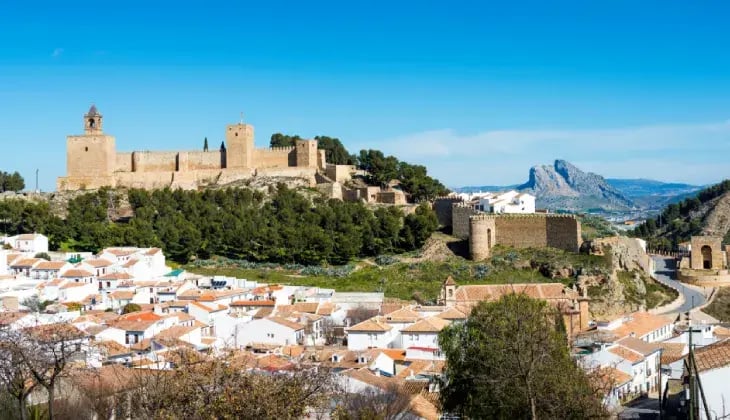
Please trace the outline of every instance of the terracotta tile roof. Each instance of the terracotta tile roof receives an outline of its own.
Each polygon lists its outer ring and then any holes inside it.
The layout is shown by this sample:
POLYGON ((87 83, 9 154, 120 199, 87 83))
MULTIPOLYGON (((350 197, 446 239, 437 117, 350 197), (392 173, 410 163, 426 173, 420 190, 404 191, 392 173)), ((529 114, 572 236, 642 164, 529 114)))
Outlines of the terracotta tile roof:
POLYGON ((91 259, 87 260, 84 260, 83 263, 93 267, 96 268, 100 268, 107 267, 113 265, 113 263, 105 259, 91 259))
POLYGON ((621 338, 629 336, 633 334, 637 337, 641 337, 665 326, 673 324, 673 321, 667 317, 659 315, 654 315, 647 312, 637 312, 630 315, 630 319, 624 322, 616 328, 611 330, 616 337, 621 338))
POLYGON ((608 382, 612 384, 614 388, 618 387, 632 381, 632 376, 620 370, 613 367, 601 367, 597 373, 604 383, 608 382))
POLYGON ((251 359, 248 365, 250 368, 263 370, 272 371, 288 370, 293 368, 295 365, 285 358, 274 354, 270 354, 265 356, 264 356, 253 359, 251 359))
POLYGON ((406 356, 406 351, 402 349, 373 349, 379 353, 382 353, 386 355, 395 361, 404 361, 406 356))
POLYGON ((194 306, 209 313, 224 311, 224 310, 228 309, 226 306, 218 304, 213 304, 205 305, 197 301, 193 301, 188 305, 194 306))
POLYGON ((701 372, 725 367, 730 365, 730 340, 727 339, 720 342, 694 350, 694 353, 698 371, 701 372))
POLYGON ((713 333, 716 337, 724 339, 725 338, 730 338, 730 329, 720 326, 716 326, 713 331, 713 333))
POLYGON ((319 302, 298 302, 293 305, 295 311, 316 314, 319 306, 319 302))
POLYGON ((351 332, 384 332, 392 330, 392 326, 388 325, 382 317, 374 317, 346 329, 346 331, 351 332))
POLYGON ((608 349, 608 351, 634 364, 635 364, 644 360, 644 356, 637 352, 626 347, 620 346, 615 346, 608 349))
POLYGON ((136 259, 131 259, 124 264, 123 265, 124 268, 130 268, 137 264, 140 261, 136 259))
POLYGON ((266 318, 272 315, 274 308, 266 307, 258 310, 253 316, 254 319, 261 319, 266 318))
POLYGON ((661 363, 662 365, 670 364, 682 359, 688 351, 688 345, 681 343, 668 343, 664 342, 658 344, 662 347, 661 363))
POLYGON ((246 307, 271 307, 275 306, 275 301, 269 300, 238 300, 240 301, 234 301, 229 305, 233 307, 239 306, 246 307))
POLYGON ((59 287, 61 288, 59 289, 67 289, 81 287, 89 285, 88 283, 76 282, 68 282, 59 287))
POLYGON ((127 355, 132 352, 126 347, 114 341, 108 340, 102 341, 95 341, 92 345, 99 348, 104 356, 109 357, 113 357, 127 355))
POLYGON ((22 235, 18 235, 17 239, 19 240, 23 240, 27 241, 30 240, 34 240, 37 238, 41 237, 43 235, 37 234, 20 234, 22 235))
POLYGON ((452 307, 437 315, 435 315, 439 318, 447 320, 464 320, 468 318, 468 315, 460 310, 454 307, 452 307))
POLYGON ((404 308, 391 312, 383 317, 387 322, 402 323, 415 322, 421 318, 420 315, 409 308, 404 308))
POLYGON ((30 267, 43 260, 36 258, 27 258, 25 259, 21 259, 13 263, 13 264, 9 266, 12 268, 18 267, 16 268, 23 268, 30 267))
POLYGON ((445 367, 445 363, 441 361, 415 360, 410 361, 406 360, 409 364, 404 369, 399 372, 396 376, 400 378, 406 378, 422 374, 426 374, 441 373, 445 367))
POLYGON ((299 330, 304 329, 304 326, 300 324, 281 317, 274 316, 267 319, 278 324, 292 329, 296 331, 299 330))
POLYGON ((57 278, 58 279, 55 279, 46 283, 44 283, 48 286, 57 286, 61 284, 65 280, 57 278))
POLYGON ((344 375, 364 383, 384 390, 394 386, 398 386, 402 384, 402 380, 396 377, 389 378, 384 376, 378 376, 374 374, 367 368, 363 368, 359 369, 352 369, 341 373, 344 375))
POLYGON ((627 337, 618 341, 617 344, 626 347, 643 355, 643 356, 647 356, 662 349, 662 347, 657 343, 649 343, 640 339, 633 337, 627 337))
POLYGON ((319 305, 319 307, 317 310, 317 314, 320 315, 324 316, 328 316, 330 315, 337 310, 337 306, 333 303, 329 302, 324 302, 319 305))
POLYGON ((135 249, 124 249, 114 248, 110 248, 103 251, 104 252, 111 254, 117 257, 124 256, 128 256, 134 254, 139 250, 135 249))
POLYGON ((4 326, 9 325, 29 315, 28 313, 22 312, 0 312, 0 325, 4 326))
POLYGON ((505 295, 513 293, 524 293, 529 296, 535 298, 548 300, 565 299, 570 300, 578 298, 578 293, 572 290, 568 289, 561 283, 523 283, 525 284, 495 285, 467 285, 461 286, 456 289, 455 298, 456 302, 471 302, 475 303, 486 300, 490 301, 497 300, 505 295))
POLYGON ((437 333, 450 324, 450 321, 445 320, 441 318, 436 317, 432 317, 421 320, 401 330, 402 333, 437 333))
POLYGON ((154 338, 165 339, 172 339, 170 338, 179 339, 201 327, 195 326, 183 326, 177 325, 166 329, 157 334, 154 338))
POLYGON ((81 269, 70 269, 66 271, 65 271, 61 277, 67 278, 84 277, 91 277, 94 275, 93 274, 85 270, 81 269))
POLYGON ((49 270, 47 271, 55 270, 59 270, 64 267, 67 263, 68 262, 62 261, 43 261, 38 264, 38 265, 34 267, 34 270, 49 270))
POLYGON ((383 303, 380 308, 379 314, 382 315, 386 315, 395 311, 402 309, 404 305, 400 303, 383 303))
POLYGON ((134 298, 135 294, 133 291, 122 291, 118 290, 109 294, 109 297, 116 300, 130 300, 134 298))
POLYGON ((434 402, 428 399, 422 394, 419 394, 412 397, 409 405, 411 413, 415 414, 420 418, 427 420, 437 420, 441 418, 439 411, 437 407, 434 402))
POLYGON ((456 283, 453 278, 453 277, 449 275, 445 281, 444 284, 446 286, 455 286, 456 284, 456 283))
POLYGON ((67 323, 56 323, 50 324, 29 327, 25 329, 31 336, 41 340, 47 340, 51 342, 56 341, 81 339, 88 336, 87 334, 71 324, 67 323))
POLYGON ((126 314, 119 316, 119 320, 125 320, 146 321, 157 321, 163 318, 151 311, 141 311, 139 312, 134 312, 126 314))
POLYGON ((158 248, 150 248, 145 254, 145 255, 150 256, 152 256, 157 254, 162 251, 158 248))
POLYGON ((290 345, 288 346, 284 346, 282 349, 282 355, 289 356, 287 357, 297 358, 303 354, 305 350, 305 346, 295 345, 290 345))
POLYGON ((125 272, 115 272, 113 273, 107 273, 97 278, 100 280, 130 280, 134 278, 129 274, 125 272))

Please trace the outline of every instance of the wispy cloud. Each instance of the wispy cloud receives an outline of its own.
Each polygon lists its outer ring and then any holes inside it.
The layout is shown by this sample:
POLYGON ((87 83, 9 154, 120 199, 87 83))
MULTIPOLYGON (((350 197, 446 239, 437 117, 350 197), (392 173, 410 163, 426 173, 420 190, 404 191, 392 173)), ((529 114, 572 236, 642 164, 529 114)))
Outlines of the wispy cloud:
POLYGON ((730 121, 696 124, 654 125, 611 129, 590 129, 500 130, 480 132, 475 134, 461 134, 451 129, 421 132, 381 141, 374 141, 380 148, 405 160, 426 164, 431 172, 451 186, 481 184, 500 184, 521 182, 526 180, 529 167, 552 162, 556 158, 568 159, 586 170, 612 177, 642 177, 666 180, 700 183, 714 182, 724 177, 730 177, 730 166, 726 163, 730 153, 730 121))
POLYGON ((53 58, 57 58, 64 54, 64 49, 62 48, 55 48, 51 54, 52 59, 53 58))

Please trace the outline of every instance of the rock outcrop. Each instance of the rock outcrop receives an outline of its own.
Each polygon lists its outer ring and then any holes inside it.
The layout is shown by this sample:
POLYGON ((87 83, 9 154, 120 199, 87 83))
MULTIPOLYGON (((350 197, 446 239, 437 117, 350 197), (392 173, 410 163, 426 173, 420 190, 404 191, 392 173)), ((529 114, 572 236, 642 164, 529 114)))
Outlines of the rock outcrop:
POLYGON ((551 209, 574 210, 581 210, 594 207, 600 207, 606 209, 625 209, 633 207, 633 202, 619 191, 607 183, 603 177, 597 174, 584 172, 568 162, 563 160, 556 160, 553 165, 539 165, 531 168, 528 182, 518 187, 521 191, 528 192, 536 196, 538 206, 551 209))

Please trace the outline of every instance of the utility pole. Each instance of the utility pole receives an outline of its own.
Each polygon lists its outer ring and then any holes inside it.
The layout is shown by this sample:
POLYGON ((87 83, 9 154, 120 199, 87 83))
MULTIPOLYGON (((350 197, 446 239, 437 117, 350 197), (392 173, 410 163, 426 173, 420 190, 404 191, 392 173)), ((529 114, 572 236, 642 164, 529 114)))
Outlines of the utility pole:
POLYGON ((38 193, 40 192, 39 187, 39 169, 36 169, 35 176, 35 192, 38 193))

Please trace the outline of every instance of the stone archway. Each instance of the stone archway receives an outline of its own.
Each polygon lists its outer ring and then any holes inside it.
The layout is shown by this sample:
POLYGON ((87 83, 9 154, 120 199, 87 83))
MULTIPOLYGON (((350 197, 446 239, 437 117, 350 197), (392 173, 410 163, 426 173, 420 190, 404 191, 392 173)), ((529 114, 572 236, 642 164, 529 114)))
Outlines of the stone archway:
POLYGON ((705 269, 711 269, 712 267, 712 249, 709 245, 705 245, 701 247, 702 263, 702 268, 705 269))

